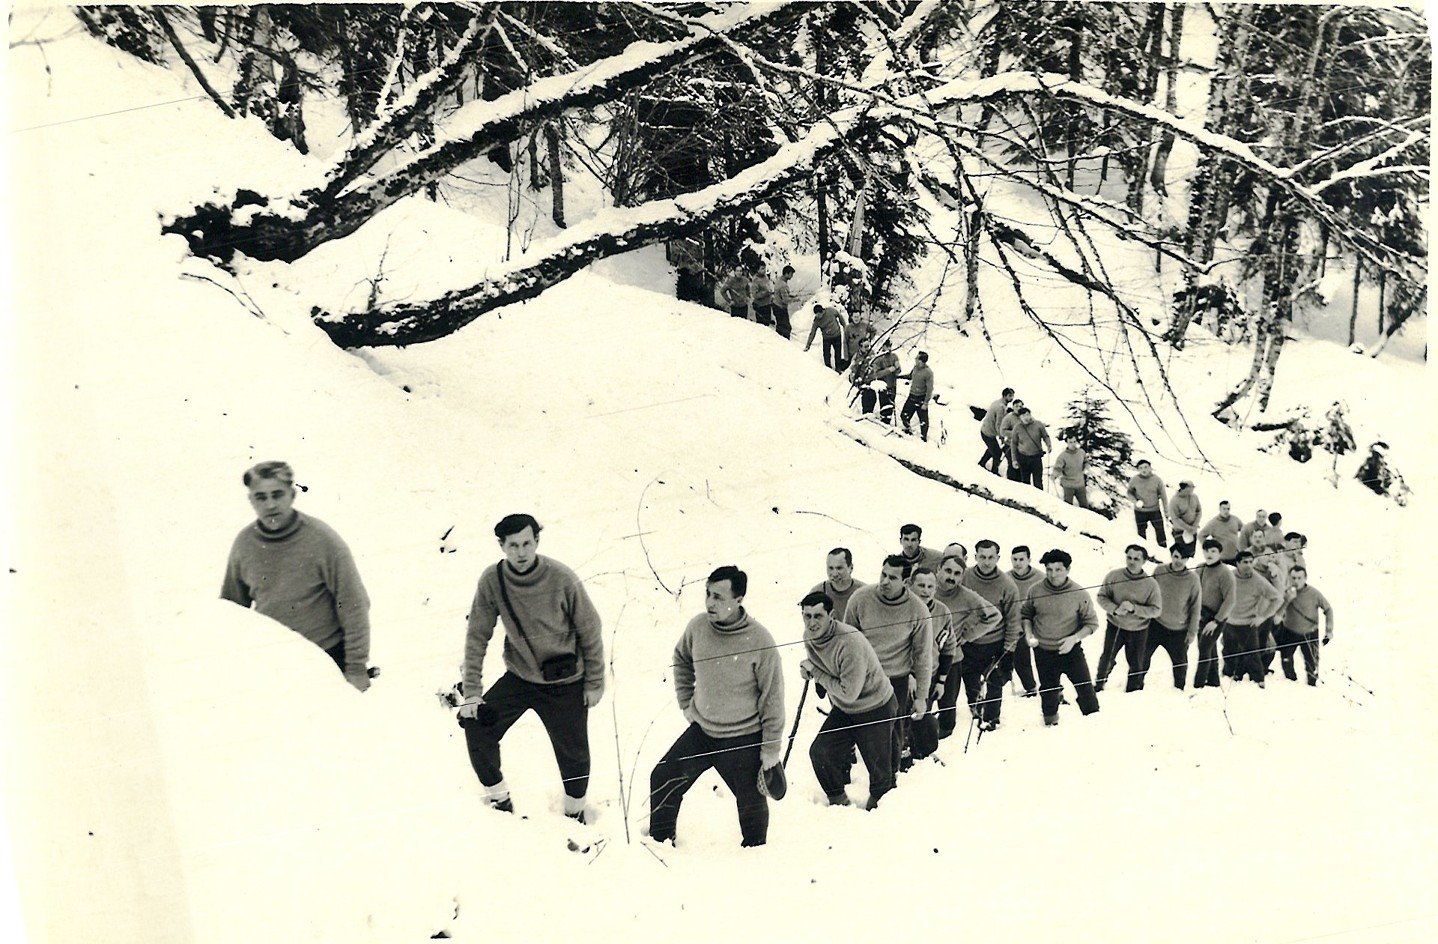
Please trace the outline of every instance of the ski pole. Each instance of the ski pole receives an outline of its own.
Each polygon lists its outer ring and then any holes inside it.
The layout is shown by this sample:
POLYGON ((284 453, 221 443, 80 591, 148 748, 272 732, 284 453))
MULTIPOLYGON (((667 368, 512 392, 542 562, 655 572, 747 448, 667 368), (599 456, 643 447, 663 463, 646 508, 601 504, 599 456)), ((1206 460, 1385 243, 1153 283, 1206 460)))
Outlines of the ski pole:
POLYGON ((781 766, 786 767, 796 736, 802 713, 802 709, 812 680, 806 679, 790 733, 781 766))

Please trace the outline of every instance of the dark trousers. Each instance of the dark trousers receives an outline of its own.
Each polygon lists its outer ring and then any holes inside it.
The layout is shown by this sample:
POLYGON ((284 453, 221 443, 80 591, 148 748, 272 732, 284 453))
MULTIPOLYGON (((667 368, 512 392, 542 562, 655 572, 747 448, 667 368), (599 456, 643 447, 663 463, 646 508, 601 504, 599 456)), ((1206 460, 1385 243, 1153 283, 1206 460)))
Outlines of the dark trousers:
POLYGON ((1018 675, 1021 685, 1026 693, 1035 692, 1037 685, 1034 673, 1032 652, 1024 636, 1020 635, 1017 645, 1013 653, 1012 666, 1014 673, 1018 675))
POLYGON ((1149 630, 1147 624, 1140 630, 1121 629, 1110 621, 1106 624, 1103 648, 1097 671, 1097 689, 1102 690, 1116 664, 1119 648, 1123 649, 1128 668, 1126 691, 1140 690, 1143 686, 1143 674, 1146 668, 1146 655, 1149 630))
POLYGON ((1274 628, 1273 634, 1277 652, 1280 658, 1285 676, 1292 681, 1297 679, 1295 660, 1295 652, 1302 652, 1306 676, 1309 685, 1316 685, 1318 675, 1321 640, 1318 631, 1306 636, 1294 632, 1281 625, 1274 628))
POLYGON ((1263 682, 1266 674, 1262 661, 1260 634, 1261 627, 1254 625, 1240 625, 1225 623, 1222 628, 1223 646, 1224 674, 1230 675, 1236 681, 1241 680, 1246 676, 1257 682, 1263 682))
POLYGON ((928 397, 921 398, 911 395, 906 400, 899 416, 905 432, 909 431, 909 425, 912 416, 917 413, 920 425, 921 438, 926 441, 930 426, 928 404, 928 397))
POLYGON ((989 468, 987 464, 992 460, 991 470, 995 476, 999 474, 1000 461, 1003 457, 1004 452, 996 437, 991 435, 981 433, 981 438, 985 446, 985 451, 978 462, 981 467, 989 468))
POLYGON ((1088 500, 1086 486, 1073 487, 1065 486, 1061 486, 1062 497, 1064 502, 1072 505, 1075 504, 1079 507, 1086 509, 1090 508, 1088 500))
POLYGON ((892 761, 895 770, 904 770, 911 766, 912 758, 911 737, 913 702, 909 689, 911 676, 906 675, 897 677, 888 677, 895 695, 897 711, 891 750, 892 761))
POLYGON ((1036 648, 1033 652, 1040 688, 1041 707, 1045 718, 1056 718, 1061 700, 1061 678, 1067 676, 1076 690, 1077 702, 1082 714, 1086 715, 1099 711, 1099 704, 1081 644, 1076 644, 1067 654, 1061 654, 1055 650, 1036 648))
POLYGON ((749 308, 747 304, 741 305, 734 305, 729 308, 732 317, 739 318, 748 319, 749 315, 749 308))
POLYGON ((964 660, 958 664, 971 714, 986 722, 995 722, 999 720, 1002 705, 1003 687, 1007 679, 1006 667, 1002 665, 1003 645, 1002 640, 990 643, 969 643, 964 646, 964 660))
POLYGON ((766 326, 772 326, 773 322, 773 309, 771 305, 756 303, 753 306, 756 323, 766 326))
POLYGON ((760 746, 761 732, 729 738, 716 738, 708 735, 695 723, 691 723, 654 768, 650 783, 650 836, 657 841, 674 840, 679 809, 685 794, 699 777, 711 768, 716 770, 735 797, 743 846, 760 846, 766 842, 769 815, 767 802, 757 786, 761 767, 760 746))
POLYGON ((939 700, 937 722, 937 737, 941 740, 952 735, 958 724, 957 706, 961 688, 961 663, 955 663, 950 668, 944 691, 939 700))
POLYGON ((843 370, 841 352, 842 336, 837 336, 833 338, 822 337, 822 352, 825 365, 837 371, 843 370))
POLYGON ((1200 630, 1197 638, 1198 658, 1193 684, 1195 689, 1206 687, 1219 687, 1220 681, 1218 646, 1222 633, 1220 628, 1209 634, 1204 633, 1203 628, 1216 617, 1216 611, 1204 607, 1201 612, 1200 621, 1200 630))
POLYGON ((345 640, 342 632, 339 642, 324 651, 336 664, 343 674, 345 667, 345 640))
POLYGON ((791 338, 792 328, 787 305, 779 305, 773 307, 773 312, 776 324, 776 331, 783 338, 787 339, 791 338))
POLYGON ((892 749, 894 722, 898 712, 898 700, 892 696, 889 701, 876 709, 850 714, 836 708, 832 709, 811 745, 809 753, 816 777, 826 796, 834 797, 844 792, 844 787, 848 782, 855 747, 868 770, 871 803, 875 803, 894 786, 895 772, 892 749))
POLYGON ((1180 690, 1185 688, 1187 664, 1187 631, 1170 629, 1155 620, 1150 623, 1140 676, 1139 688, 1143 688, 1143 681, 1151 664, 1152 657, 1157 650, 1161 648, 1167 652, 1172 664, 1174 687, 1180 690))
POLYGON ((1192 559, 1196 556, 1197 544, 1197 536, 1195 532, 1187 532, 1193 535, 1193 539, 1186 541, 1181 539, 1179 535, 1183 532, 1176 532, 1174 538, 1175 547, 1182 555, 1186 559, 1192 559))
POLYGON ((1161 510, 1145 511, 1134 509, 1137 533, 1140 538, 1146 537, 1147 525, 1153 523, 1157 542, 1160 547, 1167 547, 1167 539, 1161 510))
POLYGON ((1019 472, 1018 481, 1030 485, 1043 491, 1042 477, 1043 473, 1043 454, 1028 455, 1020 452, 1017 455, 1019 472))
POLYGON ((1006 451, 1006 458, 1009 464, 1006 476, 1009 480, 1016 481, 1022 481, 1022 474, 1018 455, 1014 450, 1010 449, 1006 451))
POLYGON ((893 425, 895 414, 895 391, 885 389, 878 391, 878 404, 880 420, 888 424, 893 425))
POLYGON ((860 389, 860 402, 863 415, 868 415, 874 413, 877 405, 878 397, 876 392, 867 388, 860 389))
POLYGON ((489 787, 502 781, 500 742, 512 725, 527 711, 534 710, 544 726, 552 745, 566 794, 574 798, 585 797, 590 771, 590 757, 587 733, 587 711, 583 699, 584 680, 558 685, 543 685, 532 683, 507 672, 484 693, 484 703, 495 712, 494 724, 486 726, 471 724, 464 728, 470 761, 481 783, 489 787))

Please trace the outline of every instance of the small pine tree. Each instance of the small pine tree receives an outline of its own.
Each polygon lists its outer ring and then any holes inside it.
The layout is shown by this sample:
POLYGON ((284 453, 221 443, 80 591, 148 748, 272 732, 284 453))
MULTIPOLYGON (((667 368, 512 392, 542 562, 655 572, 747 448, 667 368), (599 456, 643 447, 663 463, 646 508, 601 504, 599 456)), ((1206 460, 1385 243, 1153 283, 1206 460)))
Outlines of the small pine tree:
POLYGON ((1133 447, 1132 439, 1114 426, 1108 414, 1108 400, 1096 395, 1092 388, 1087 388, 1068 403, 1064 424, 1059 431, 1059 439, 1076 441, 1085 452, 1089 485, 1088 496, 1091 509, 1111 519, 1116 517, 1120 501, 1125 497, 1131 470, 1133 447))

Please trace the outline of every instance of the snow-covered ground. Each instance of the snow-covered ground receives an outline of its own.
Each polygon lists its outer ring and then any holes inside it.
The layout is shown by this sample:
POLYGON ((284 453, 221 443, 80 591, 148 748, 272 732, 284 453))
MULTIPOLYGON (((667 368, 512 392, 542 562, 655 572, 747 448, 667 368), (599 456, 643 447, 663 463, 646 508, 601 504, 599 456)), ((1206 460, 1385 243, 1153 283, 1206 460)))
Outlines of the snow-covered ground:
MULTIPOLYGON (((1033 701, 1009 700, 1001 729, 973 747, 952 738, 873 813, 825 809, 804 752, 821 720, 810 697, 767 848, 740 851, 731 798, 714 778, 686 799, 677 849, 641 845, 648 770, 683 728, 668 675, 670 652, 714 565, 737 562, 752 575, 747 607, 781 642, 791 712, 799 693, 798 598, 821 577, 828 548, 851 546, 861 579, 872 579, 905 520, 924 524, 930 545, 982 539, 1070 549, 1087 585, 1118 564, 1129 529, 977 471, 976 427, 965 410, 1014 385, 1043 418, 1057 419, 1082 374, 1017 312, 999 276, 982 283, 993 346, 936 323, 897 332, 906 369, 917 347, 931 352, 942 398, 943 446, 896 440, 848 418, 845 389, 811 351, 758 328, 666 296, 657 249, 618 259, 432 345, 351 354, 336 350, 305 317, 311 306, 356 306, 380 267, 392 297, 436 293, 499 262, 504 219, 405 200, 371 225, 293 265, 247 265, 236 282, 186 257, 180 239, 157 236, 157 213, 238 184, 279 191, 314 167, 258 131, 191 100, 11 135, 17 300, 8 327, 16 430, 7 475, 4 688, 6 814, 28 941, 379 941, 657 938, 786 940, 954 935, 1083 941, 1419 941, 1438 933, 1438 791, 1430 774, 1435 683, 1421 550, 1429 492, 1426 367, 1390 356, 1375 362, 1321 341, 1291 343, 1279 371, 1274 404, 1349 402, 1361 444, 1383 437, 1417 494, 1403 509, 1325 471, 1256 451, 1264 437, 1219 426, 1204 409, 1246 369, 1248 354, 1199 334, 1170 367, 1206 464, 1168 406, 1140 417, 1156 441, 1143 447, 1169 482, 1193 474, 1207 510, 1273 508, 1312 539, 1307 561, 1340 620, 1317 690, 1287 683, 1195 693, 1167 691, 1162 656, 1144 694, 1104 693, 1102 713, 1045 730, 1033 701), (542 550, 579 571, 604 617, 610 688, 590 724, 598 823, 580 828, 563 819, 553 756, 532 716, 505 740, 506 773, 523 819, 486 811, 452 716, 433 695, 457 680, 466 611, 478 572, 499 555, 488 529, 501 514, 523 508, 546 524, 542 550), (238 474, 265 458, 287 458, 306 487, 299 506, 334 525, 353 548, 372 599, 377 684, 360 697, 316 650, 276 624, 215 599, 230 539, 250 519, 238 474), (1067 532, 910 474, 883 449, 1041 505, 1067 532)), ((78 35, 46 47, 11 52, 11 128, 181 99, 194 88, 78 35)), ((1108 258, 1139 280, 1144 268, 1115 246, 1108 258)), ((1042 298, 1057 309, 1076 302, 1058 286, 1042 298)))

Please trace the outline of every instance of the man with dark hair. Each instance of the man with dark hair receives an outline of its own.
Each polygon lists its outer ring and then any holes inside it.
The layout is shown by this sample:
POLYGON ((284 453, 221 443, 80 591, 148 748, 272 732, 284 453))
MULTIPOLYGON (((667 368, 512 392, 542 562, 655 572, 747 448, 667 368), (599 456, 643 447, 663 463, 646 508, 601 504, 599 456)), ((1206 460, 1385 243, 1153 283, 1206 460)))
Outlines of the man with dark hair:
POLYGON ((1228 620, 1223 627, 1223 650, 1226 675, 1231 664, 1234 681, 1240 681, 1246 676, 1264 688, 1265 676, 1260 647, 1265 643, 1260 637, 1261 630, 1283 605, 1283 595, 1254 570, 1254 554, 1248 550, 1240 551, 1235 578, 1234 603, 1228 620))
POLYGON ((1097 630, 1098 621, 1089 592, 1069 578, 1071 555, 1059 549, 1051 549, 1039 559, 1046 569, 1045 577, 1031 588, 1021 606, 1021 614, 1024 632, 1033 651, 1040 685, 1040 701, 1045 724, 1050 726, 1058 724, 1062 677, 1067 676, 1076 690, 1078 706, 1084 716, 1096 712, 1100 708, 1080 641, 1097 630))
POLYGON ((1187 666, 1187 653, 1198 634, 1201 611, 1202 590, 1199 575, 1188 569, 1185 556, 1176 544, 1170 551, 1170 564, 1156 569, 1153 578, 1157 583, 1162 596, 1162 611, 1150 622, 1138 687, 1142 687, 1154 653, 1161 647, 1168 653, 1172 665, 1174 688, 1184 690, 1187 666))
POLYGON ((1019 422, 1019 412, 1025 408, 1025 404, 1021 399, 1015 398, 1009 403, 1006 415, 999 421, 998 430, 998 438, 1004 450, 1006 460, 1009 465, 1006 478, 1016 481, 1020 481, 1020 468, 1018 458, 1013 439, 1013 428, 1019 422))
POLYGON ((911 573, 914 567, 924 566, 936 571, 943 559, 942 553, 923 546, 921 542, 923 530, 918 524, 908 523, 900 527, 900 554, 908 565, 911 573))
POLYGON ((1035 418, 1027 405, 1017 410, 1017 419, 1011 428, 1010 437, 1019 466, 1019 481, 1043 490, 1043 455, 1052 449, 1052 443, 1045 424, 1035 418))
POLYGON ((998 568, 999 545, 991 539, 982 539, 975 544, 976 564, 962 575, 962 585, 991 606, 1000 616, 994 623, 981 619, 968 622, 960 640, 966 658, 963 675, 970 706, 979 712, 980 728, 991 731, 999 725, 1004 688, 1013 670, 1014 652, 1022 635, 1019 592, 1012 579, 998 568))
MULTIPOLYGON (((955 621, 948 605, 936 599, 937 577, 929 567, 919 567, 912 572, 909 583, 914 595, 924 603, 930 614, 931 631, 934 641, 934 655, 937 665, 925 703, 931 705, 941 705, 949 686, 959 684, 954 663, 963 657, 958 648, 955 621)), ((939 720, 932 711, 913 723, 912 757, 916 762, 936 752, 940 738, 939 720)))
POLYGON ((1200 592, 1200 628, 1198 638, 1198 661, 1194 677, 1194 689, 1220 686, 1218 646, 1222 629, 1231 613, 1234 604, 1235 582, 1233 570, 1221 560, 1224 545, 1216 538, 1207 538, 1203 544, 1205 563, 1199 570, 1200 592))
POLYGON ((253 466, 241 476, 257 519, 237 534, 230 551, 220 597, 247 609, 251 607, 314 643, 332 659, 350 684, 363 693, 370 685, 368 663, 370 632, 368 613, 370 602, 349 548, 330 526, 293 508, 296 492, 292 468, 283 461, 268 461, 253 466))
POLYGON ((746 613, 742 603, 747 589, 747 574, 731 564, 713 570, 706 584, 706 612, 690 620, 674 650, 672 665, 678 705, 689 725, 652 771, 650 785, 650 837, 657 841, 673 841, 682 798, 696 780, 710 768, 715 768, 735 797, 743 847, 765 845, 769 818, 767 800, 759 785, 761 775, 768 781, 781 763, 784 718, 782 666, 771 633, 746 613))
POLYGON ((785 265, 782 269, 780 279, 774 284, 773 299, 773 312, 777 333, 786 340, 790 338, 792 330, 790 318, 790 309, 793 299, 792 290, 789 283, 795 272, 793 265, 785 265))
POLYGON ((1201 502, 1196 494, 1194 483, 1189 479, 1180 480, 1178 491, 1169 504, 1168 509, 1169 518, 1174 530, 1174 542, 1181 550, 1185 559, 1192 559, 1196 553, 1197 537, 1200 527, 1202 508, 1201 502))
MULTIPOLYGON (((1253 544, 1253 535, 1257 533, 1261 540, 1268 526, 1268 513, 1261 508, 1256 511, 1255 518, 1241 527, 1238 542, 1238 550, 1251 549, 1253 544)), ((1233 563, 1236 563, 1237 553, 1235 553, 1233 563)))
POLYGON ((1151 462, 1145 458, 1137 463, 1138 474, 1130 479, 1127 490, 1128 497, 1134 502, 1134 510, 1137 533, 1140 538, 1146 538, 1148 525, 1153 524, 1158 545, 1167 548, 1167 540, 1163 523, 1164 509, 1169 505, 1163 480, 1153 472, 1151 462))
POLYGON ((502 776, 500 742, 513 724, 530 709, 536 712, 549 735, 565 790, 564 814, 586 822, 586 797, 590 765, 586 711, 599 703, 605 687, 601 620, 578 576, 566 565, 537 553, 542 526, 529 514, 508 514, 493 529, 505 558, 485 569, 480 577, 468 617, 463 668, 464 702, 459 711, 471 763, 494 809, 513 812, 509 789, 502 776), (496 624, 501 620, 505 630, 503 655, 506 672, 486 692, 482 683, 483 664, 496 624))
POLYGON ((844 331, 844 347, 842 365, 842 369, 848 369, 850 365, 856 362, 862 363, 864 359, 861 355, 865 354, 868 344, 875 334, 874 326, 860 315, 855 314, 851 316, 850 320, 844 331))
POLYGON ((1102 692, 1115 665, 1120 645, 1124 649, 1129 671, 1126 691, 1141 690, 1149 621, 1162 613, 1162 596, 1157 582, 1144 571, 1148 553, 1142 545, 1132 544, 1125 549, 1125 566, 1108 572, 1098 594, 1098 605, 1108 614, 1103 650, 1097 672, 1096 691, 1102 692))
POLYGON ((1086 509, 1090 508, 1086 488, 1086 454, 1078 445, 1076 435, 1071 433, 1066 441, 1065 449, 1057 453, 1051 468, 1051 476, 1061 490, 1063 501, 1086 509))
MULTIPOLYGON (((1031 550, 1025 545, 1016 545, 1011 550, 1011 570, 1007 573, 1016 586, 1021 611, 1022 603, 1031 588, 1044 579, 1044 573, 1031 566, 1031 550)), ((1038 693, 1031 648, 1024 633, 1020 632, 1020 636, 1014 651, 1014 669, 1023 687, 1022 697, 1035 697, 1038 693)))
POLYGON ((734 267, 720 284, 719 291, 727 308, 733 317, 746 319, 750 319, 751 282, 747 267, 741 264, 734 267))
POLYGON ((1206 542, 1210 537, 1220 542, 1220 559, 1227 564, 1235 563, 1240 546, 1241 536, 1244 524, 1238 517, 1231 514, 1230 502, 1225 500, 1220 502, 1218 515, 1208 521, 1199 531, 1198 538, 1200 542, 1206 542))
POLYGON ((880 353, 869 363, 866 374, 866 381, 881 383, 882 387, 878 392, 878 407, 881 421, 892 425, 895 418, 894 413, 897 388, 897 379, 900 369, 899 359, 892 349, 892 342, 887 338, 883 341, 880 353))
POLYGON ((805 659, 799 664, 800 676, 822 686, 832 707, 809 750, 815 775, 830 805, 851 805, 844 787, 849 781, 853 751, 857 748, 869 774, 869 796, 863 808, 872 810, 894 784, 893 746, 894 722, 899 710, 894 690, 870 642, 856 629, 833 618, 833 600, 817 590, 804 597, 800 604, 804 627, 805 659))
POLYGON ((914 366, 910 373, 901 375, 899 379, 911 380, 909 393, 900 415, 903 431, 907 434, 911 434, 910 423, 911 417, 917 412, 920 424, 921 440, 926 442, 929 429, 929 418, 928 401, 934 394, 934 377, 932 369, 928 365, 928 353, 921 351, 916 354, 914 366))
POLYGON ((853 577, 853 558, 850 549, 843 547, 836 547, 829 552, 826 559, 827 578, 814 586, 810 592, 824 592, 833 602, 833 611, 841 615, 846 611, 847 605, 854 592, 867 584, 853 577))
POLYGON ((932 626, 928 609, 907 587, 912 567, 902 555, 891 555, 883 561, 878 585, 865 586, 853 594, 847 607, 844 622, 863 633, 875 650, 898 699, 899 713, 895 742, 895 769, 906 770, 912 763, 910 746, 910 722, 922 718, 928 711, 927 696, 930 690, 934 667, 932 626))
POLYGON ((1285 547, 1285 537, 1286 530, 1282 522, 1282 515, 1278 512, 1271 512, 1268 517, 1268 526, 1264 532, 1264 543, 1269 551, 1282 551, 1285 547))
POLYGON ((812 306, 814 316, 804 350, 810 350, 816 333, 822 333, 822 354, 825 365, 837 371, 842 371, 842 355, 841 351, 844 323, 842 316, 836 308, 815 301, 812 306))
POLYGON ((1001 398, 991 403, 981 423, 980 436, 986 448, 978 463, 983 468, 992 459, 992 473, 998 476, 1000 460, 1005 454, 999 440, 999 425, 1007 415, 1008 407, 1014 396, 1013 387, 1004 387, 1001 398))
POLYGON ((773 283, 768 273, 761 265, 757 265, 752 270, 750 285, 751 302, 753 309, 755 322, 766 327, 773 327, 773 283))
POLYGON ((1333 609, 1322 593, 1307 582, 1307 569, 1301 565, 1293 565, 1290 569, 1290 584, 1285 592, 1285 601, 1274 632, 1277 646, 1286 678, 1296 681, 1295 650, 1302 650, 1307 682, 1311 687, 1317 685, 1320 648, 1331 640, 1335 626, 1333 609), (1323 614, 1325 624, 1320 636, 1319 612, 1323 614))

